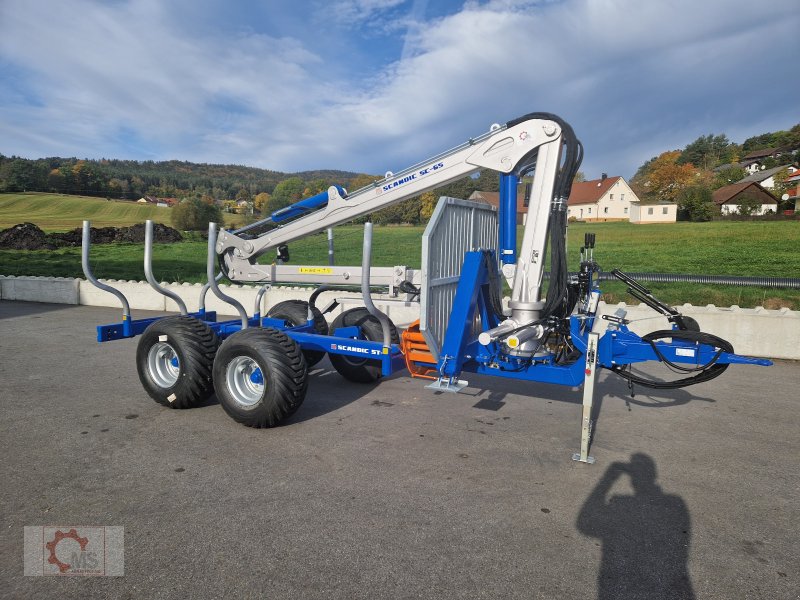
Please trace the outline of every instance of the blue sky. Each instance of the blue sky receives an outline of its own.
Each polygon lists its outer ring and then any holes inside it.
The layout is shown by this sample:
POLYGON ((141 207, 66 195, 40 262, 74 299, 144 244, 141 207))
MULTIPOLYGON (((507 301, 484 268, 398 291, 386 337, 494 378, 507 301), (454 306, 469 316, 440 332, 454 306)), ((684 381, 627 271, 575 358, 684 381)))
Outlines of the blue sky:
POLYGON ((725 132, 733 141, 800 123, 800 11, 796 0, 772 0, 766 4, 740 0, 494 0, 465 2, 425 0, 236 1, 211 0, 1 0, 0 5, 0 154, 30 157, 67 156, 233 163, 287 171, 328 168, 374 173, 399 170, 488 130, 489 126, 534 111, 555 112, 570 122, 587 149, 583 170, 590 179, 605 173, 630 177, 641 163, 663 150, 683 147, 700 135, 725 132))

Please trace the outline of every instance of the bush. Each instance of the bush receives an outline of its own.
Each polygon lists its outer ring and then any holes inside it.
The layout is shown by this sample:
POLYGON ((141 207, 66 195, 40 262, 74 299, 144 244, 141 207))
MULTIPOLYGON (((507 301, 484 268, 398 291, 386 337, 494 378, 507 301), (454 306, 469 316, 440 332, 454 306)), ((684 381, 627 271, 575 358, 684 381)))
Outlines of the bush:
POLYGON ((739 200, 739 207, 738 211, 741 216, 750 216, 756 214, 760 211, 762 204, 758 199, 750 195, 744 194, 739 200))
POLYGON ((698 222, 710 221, 713 217, 716 211, 712 199, 711 191, 707 186, 698 185, 688 187, 682 190, 678 196, 678 203, 682 217, 684 217, 688 220, 698 222))
POLYGON ((200 198, 192 198, 183 201, 171 209, 171 222, 176 229, 184 231, 198 231, 207 230, 209 222, 223 223, 223 217, 221 209, 217 205, 204 203, 200 198))

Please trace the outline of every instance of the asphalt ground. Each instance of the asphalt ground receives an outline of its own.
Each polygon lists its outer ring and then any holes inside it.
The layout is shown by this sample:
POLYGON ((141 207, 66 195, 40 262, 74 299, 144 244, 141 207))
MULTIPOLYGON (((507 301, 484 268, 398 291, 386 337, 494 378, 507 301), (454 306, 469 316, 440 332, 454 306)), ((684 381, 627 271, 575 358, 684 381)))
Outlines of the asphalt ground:
POLYGON ((157 405, 141 389, 134 365, 136 339, 97 345, 93 326, 121 318, 116 309, 0 301, 0 448, 2 452, 0 593, 5 598, 96 597, 123 598, 660 598, 771 599, 800 598, 798 482, 800 364, 780 361, 772 367, 734 366, 716 380, 683 390, 650 392, 641 388, 631 400, 624 381, 604 371, 597 387, 594 466, 571 461, 580 435, 581 390, 473 376, 466 394, 443 394, 424 389, 424 382, 399 374, 374 385, 353 384, 340 377, 325 359, 312 373, 306 402, 286 425, 270 430, 251 430, 230 420, 214 399, 201 408, 179 411, 157 405), (124 526, 125 573, 122 577, 23 577, 23 526, 70 525, 124 526))

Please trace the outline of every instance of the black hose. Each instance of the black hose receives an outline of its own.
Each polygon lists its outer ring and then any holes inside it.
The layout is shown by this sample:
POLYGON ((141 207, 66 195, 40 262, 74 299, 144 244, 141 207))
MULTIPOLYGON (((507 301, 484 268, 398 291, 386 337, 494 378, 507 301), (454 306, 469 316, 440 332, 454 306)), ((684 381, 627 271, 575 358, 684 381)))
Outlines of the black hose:
MULTIPOLYGON (((772 289, 800 289, 800 279, 784 277, 751 277, 720 275, 702 275, 658 273, 626 273, 635 279, 658 283, 690 283, 733 286, 742 287, 758 287, 772 289)), ((610 272, 597 272, 593 278, 597 281, 615 281, 615 276, 610 272)), ((544 278, 549 279, 551 274, 545 271, 544 278)), ((577 275, 577 272, 570 272, 570 275, 577 275)))
POLYGON ((635 375, 630 371, 630 365, 615 366, 610 369, 621 377, 632 383, 655 389, 676 389, 711 380, 719 376, 728 368, 729 364, 718 364, 718 359, 723 352, 733 353, 734 349, 730 342, 708 333, 693 331, 658 330, 643 336, 642 340, 650 344, 660 361, 664 363, 673 370, 686 373, 695 371, 697 375, 667 382, 662 382, 635 375), (663 355, 655 342, 665 338, 669 338, 698 343, 714 346, 717 350, 714 356, 704 365, 689 367, 672 362, 663 355))

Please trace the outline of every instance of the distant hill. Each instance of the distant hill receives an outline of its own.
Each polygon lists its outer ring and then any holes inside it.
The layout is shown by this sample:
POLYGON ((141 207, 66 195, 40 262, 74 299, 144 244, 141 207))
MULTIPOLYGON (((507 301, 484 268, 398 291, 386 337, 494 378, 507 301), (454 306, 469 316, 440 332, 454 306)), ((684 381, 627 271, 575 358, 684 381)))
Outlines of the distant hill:
POLYGON ((261 192, 271 193, 278 183, 291 177, 299 177, 306 183, 346 185, 359 174, 351 172, 332 170, 315 170, 296 173, 288 173, 238 165, 225 165, 171 161, 139 161, 115 159, 94 160, 56 157, 37 159, 0 156, 0 192, 18 192, 33 191, 77 194, 123 199, 137 199, 145 194, 163 197, 210 196, 219 201, 236 198, 239 193, 252 197, 261 192))
MULTIPOLYGON (((0 194, 0 230, 25 222, 32 222, 45 231, 67 231, 81 226, 84 219, 90 219, 93 227, 115 226, 119 227, 137 224, 149 220, 170 225, 171 210, 167 208, 160 208, 153 205, 139 204, 132 201, 109 201, 101 198, 42 193, 19 193, 17 194, 0 194)), ((242 215, 225 214, 226 225, 242 224, 242 215)))

